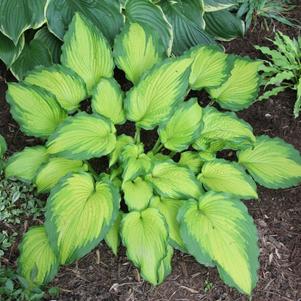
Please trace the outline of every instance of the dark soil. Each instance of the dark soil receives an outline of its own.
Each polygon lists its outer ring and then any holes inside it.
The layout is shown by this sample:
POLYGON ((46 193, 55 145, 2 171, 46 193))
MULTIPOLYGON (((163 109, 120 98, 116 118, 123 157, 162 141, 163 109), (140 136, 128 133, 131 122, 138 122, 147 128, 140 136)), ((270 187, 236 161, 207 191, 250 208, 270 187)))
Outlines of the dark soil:
MULTIPOLYGON (((154 288, 142 280, 138 272, 126 258, 124 249, 121 249, 119 256, 115 257, 105 245, 101 245, 95 250, 75 264, 61 268, 60 272, 50 285, 60 287, 61 291, 60 300, 105 300, 109 301, 118 300, 122 301, 138 300, 166 301, 173 300, 181 301, 214 300, 248 300, 233 289, 229 288, 220 280, 216 269, 206 268, 200 265, 190 256, 176 252, 173 261, 173 271, 163 284, 154 288)), ((301 186, 289 189, 273 191, 259 187, 259 201, 245 202, 254 218, 259 231, 260 241, 260 260, 259 281, 252 300, 257 301, 271 300, 276 301, 301 301, 301 186)), ((301 119, 294 119, 292 113, 296 94, 291 91, 287 91, 266 102, 256 103, 248 109, 239 113, 239 116, 249 122, 257 135, 264 134, 281 137, 301 151, 301 119)), ((4 96, 6 88, 6 81, 12 80, 10 74, 6 72, 3 65, 0 68, 0 132, 7 140, 9 147, 9 155, 25 146, 37 144, 36 140, 23 135, 11 117, 4 96)), ((225 45, 227 52, 254 57, 261 57, 252 45, 261 44, 271 45, 265 38, 273 36, 273 30, 262 29, 259 22, 256 27, 251 30, 244 39, 239 39, 225 45)), ((277 29, 290 35, 297 35, 298 31, 276 24, 277 29)), ((300 6, 293 13, 293 17, 301 19, 301 10, 300 6)), ((147 137, 150 145, 155 138, 149 135, 147 137)), ((15 261, 11 260, 10 265, 15 266, 15 261)))

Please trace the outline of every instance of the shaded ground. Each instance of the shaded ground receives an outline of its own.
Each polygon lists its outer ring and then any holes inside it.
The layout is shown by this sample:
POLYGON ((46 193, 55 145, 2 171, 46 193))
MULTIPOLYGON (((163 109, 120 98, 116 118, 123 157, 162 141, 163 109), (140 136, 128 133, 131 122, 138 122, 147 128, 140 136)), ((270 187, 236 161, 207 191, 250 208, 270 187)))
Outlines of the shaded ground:
MULTIPOLYGON (((173 272, 162 285, 155 288, 144 282, 140 277, 138 272, 126 258, 124 249, 121 249, 120 256, 115 258, 105 245, 101 246, 75 264, 62 268, 52 285, 60 287, 62 293, 59 300, 105 300, 109 301, 118 300, 122 301, 138 300, 164 301, 171 300, 177 301, 222 300, 248 300, 221 282, 215 269, 211 269, 200 266, 191 256, 176 253, 173 259, 173 272)), ((269 300, 278 301, 290 300, 294 301, 301 300, 301 187, 283 190, 273 191, 259 187, 259 202, 252 201, 246 203, 251 214, 254 218, 259 231, 261 252, 260 259, 261 264, 258 285, 254 292, 253 301, 269 300)), ((301 119, 294 120, 292 112, 294 101, 296 96, 294 92, 288 91, 265 103, 258 103, 238 114, 252 125, 256 134, 264 134, 281 137, 301 151, 301 119)), ((23 136, 16 124, 10 117, 8 107, 4 100, 4 94, 6 87, 5 80, 11 78, 1 65, 0 70, 0 131, 7 139, 9 146, 9 154, 21 149, 26 145, 32 145, 37 143, 35 139, 23 136)), ((273 31, 268 32, 259 26, 243 39, 237 40, 225 45, 228 52, 255 57, 259 55, 252 45, 257 44, 270 44, 264 38, 273 36, 273 31)), ((281 26, 281 30, 291 35, 298 32, 281 26)), ((16 253, 8 263, 14 267, 16 253)), ((301 15, 300 8, 294 12, 295 18, 301 15)))

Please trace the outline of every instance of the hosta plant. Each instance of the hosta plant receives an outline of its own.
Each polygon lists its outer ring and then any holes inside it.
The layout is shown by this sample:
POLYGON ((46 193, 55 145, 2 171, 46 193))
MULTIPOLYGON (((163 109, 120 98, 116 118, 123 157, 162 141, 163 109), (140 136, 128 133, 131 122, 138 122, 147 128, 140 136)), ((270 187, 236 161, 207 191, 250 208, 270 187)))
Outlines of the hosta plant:
POLYGON ((160 37, 153 31, 137 23, 127 23, 120 35, 116 38, 113 51, 103 34, 84 17, 76 13, 64 38, 61 61, 62 65, 36 69, 25 78, 24 82, 9 84, 7 95, 12 115, 25 134, 39 138, 44 141, 43 145, 26 148, 9 159, 5 171, 7 177, 15 177, 34 184, 40 193, 50 193, 47 201, 44 225, 32 228, 26 233, 20 246, 19 272, 33 287, 51 281, 61 265, 69 264, 85 255, 104 240, 116 255, 120 244, 126 248, 128 257, 140 271, 144 279, 155 285, 161 283, 171 271, 171 260, 175 248, 191 255, 201 264, 217 268, 222 279, 229 285, 250 296, 257 281, 258 257, 257 233, 255 225, 244 204, 240 200, 257 199, 256 182, 270 188, 283 188, 297 185, 301 179, 301 159, 298 151, 282 140, 265 136, 255 137, 250 125, 231 112, 220 112, 213 106, 202 107, 197 99, 189 97, 189 90, 206 90, 212 99, 222 107, 236 111, 248 107, 256 98, 259 82, 257 72, 260 63, 237 56, 228 55, 213 47, 197 47, 177 58, 167 58, 160 37), (131 89, 125 93, 113 76, 115 64, 133 84, 121 85, 131 89), (220 150, 231 149, 237 153, 237 160, 229 161, 221 158, 220 150), (145 138, 146 131, 151 131, 158 139, 152 144, 145 138), (135 127, 135 134, 131 135, 128 129, 135 127), (94 161, 105 156, 108 160, 94 161))
POLYGON ((291 89, 296 90, 296 94, 297 94, 293 112, 296 119, 298 117, 301 107, 301 35, 296 39, 283 34, 281 32, 277 32, 274 40, 272 40, 275 50, 268 47, 260 46, 256 46, 257 51, 258 50, 267 57, 261 69, 263 71, 262 75, 263 79, 262 83, 264 87, 264 93, 259 98, 259 100, 266 100, 287 89, 291 89))
POLYGON ((7 149, 7 145, 5 140, 3 136, 1 134, 0 137, 0 173, 2 169, 4 164, 3 163, 3 156, 5 153, 7 149))

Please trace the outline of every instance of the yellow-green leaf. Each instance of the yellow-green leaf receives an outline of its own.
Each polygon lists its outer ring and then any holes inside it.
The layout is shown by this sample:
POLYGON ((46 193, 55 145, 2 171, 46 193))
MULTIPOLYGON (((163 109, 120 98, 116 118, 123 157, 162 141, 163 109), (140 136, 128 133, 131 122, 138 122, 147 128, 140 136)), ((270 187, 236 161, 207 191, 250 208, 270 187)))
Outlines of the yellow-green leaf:
POLYGON ((111 227, 109 231, 105 237, 105 241, 106 243, 110 248, 114 254, 116 257, 117 255, 120 244, 120 233, 119 235, 120 230, 120 226, 123 215, 123 214, 120 210, 114 223, 111 227))
POLYGON ((201 168, 204 162, 199 154, 199 153, 191 151, 187 151, 182 153, 180 159, 178 163, 183 166, 191 170, 194 174, 198 174, 201 170, 201 168))
POLYGON ((3 136, 1 134, 0 136, 0 158, 2 158, 2 157, 5 153, 7 150, 7 145, 5 140, 3 136))
POLYGON ((267 136, 261 136, 256 138, 256 142, 254 147, 242 151, 238 153, 239 163, 245 167, 255 180, 257 182, 265 187, 274 189, 279 188, 286 188, 295 186, 301 183, 301 160, 300 153, 291 145, 279 138, 271 138, 267 136))
POLYGON ((120 157, 121 154, 125 146, 129 145, 134 144, 134 139, 130 136, 128 136, 124 134, 118 136, 116 142, 115 148, 110 154, 110 158, 109 165, 110 167, 116 163, 120 157))

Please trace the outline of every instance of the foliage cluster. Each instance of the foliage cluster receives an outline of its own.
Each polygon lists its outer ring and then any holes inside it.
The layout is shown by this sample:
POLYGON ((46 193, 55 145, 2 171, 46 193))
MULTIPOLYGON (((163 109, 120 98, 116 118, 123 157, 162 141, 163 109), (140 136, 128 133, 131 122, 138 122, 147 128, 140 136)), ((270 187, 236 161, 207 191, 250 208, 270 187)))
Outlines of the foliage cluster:
POLYGON ((249 296, 257 281, 258 257, 257 232, 253 220, 241 200, 258 199, 255 182, 269 188, 285 188, 299 184, 301 180, 301 158, 299 152, 281 139, 264 136, 254 137, 251 126, 231 112, 221 112, 212 106, 202 107, 196 99, 189 97, 189 90, 205 90, 214 102, 226 110, 238 111, 251 105, 257 97, 259 82, 258 69, 261 63, 249 59, 223 53, 219 48, 206 46, 193 48, 178 58, 167 58, 167 46, 156 32, 138 22, 128 22, 115 40, 113 50, 105 36, 96 26, 81 14, 76 13, 65 35, 60 65, 36 69, 27 75, 22 83, 9 83, 7 96, 13 118, 17 121, 25 134, 39 138, 46 143, 42 146, 28 147, 10 158, 5 169, 6 176, 32 182, 42 194, 50 192, 47 202, 44 225, 32 228, 26 233, 20 246, 19 271, 32 288, 52 280, 61 265, 68 264, 84 256, 104 239, 116 255, 121 242, 126 248, 128 258, 139 268, 144 279, 155 285, 161 283, 171 271, 171 259, 175 248, 192 255, 199 263, 217 268, 224 282, 249 296), (126 94, 113 77, 115 64, 134 85, 126 94), (159 138, 151 150, 144 146, 144 132, 151 129, 159 138), (107 156, 110 164, 102 166, 102 172, 96 173, 89 159, 107 156), (232 161, 220 159, 220 151, 232 149, 238 158, 232 161), (125 134, 123 129, 134 123, 137 131, 133 137, 125 134), (92 112, 82 112, 81 102, 89 98, 92 112))

